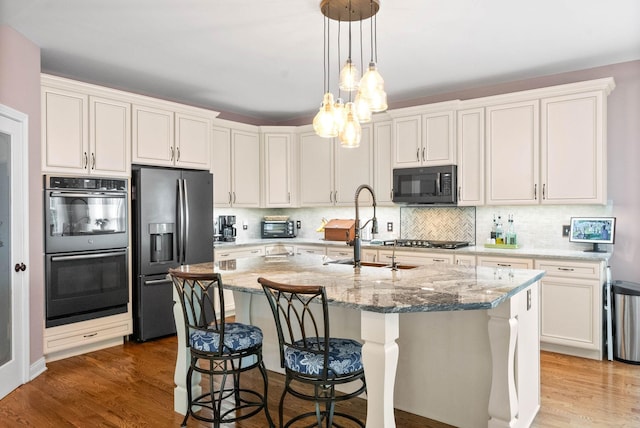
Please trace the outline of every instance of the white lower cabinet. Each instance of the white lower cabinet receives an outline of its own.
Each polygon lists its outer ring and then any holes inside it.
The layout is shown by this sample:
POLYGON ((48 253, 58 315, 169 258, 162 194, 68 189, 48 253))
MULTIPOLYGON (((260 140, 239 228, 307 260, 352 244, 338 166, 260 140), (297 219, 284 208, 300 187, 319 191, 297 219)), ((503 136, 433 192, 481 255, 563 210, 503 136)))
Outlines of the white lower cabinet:
POLYGON ((124 337, 133 333, 131 312, 85 321, 44 329, 44 347, 43 351, 47 362, 54 361, 124 343, 124 337))
POLYGON ((594 359, 602 359, 603 349, 602 287, 604 272, 604 263, 598 262, 566 262, 554 260, 536 260, 535 269, 546 270, 546 275, 540 280, 540 333, 541 349, 594 359))

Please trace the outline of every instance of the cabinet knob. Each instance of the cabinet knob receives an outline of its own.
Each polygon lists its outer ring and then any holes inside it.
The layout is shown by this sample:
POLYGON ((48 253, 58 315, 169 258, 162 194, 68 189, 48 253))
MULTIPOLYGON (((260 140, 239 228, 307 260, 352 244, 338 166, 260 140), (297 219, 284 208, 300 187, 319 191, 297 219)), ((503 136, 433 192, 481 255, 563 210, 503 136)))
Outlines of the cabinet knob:
POLYGON ((26 265, 23 263, 17 263, 14 267, 15 272, 20 272, 20 271, 24 272, 26 269, 26 265))

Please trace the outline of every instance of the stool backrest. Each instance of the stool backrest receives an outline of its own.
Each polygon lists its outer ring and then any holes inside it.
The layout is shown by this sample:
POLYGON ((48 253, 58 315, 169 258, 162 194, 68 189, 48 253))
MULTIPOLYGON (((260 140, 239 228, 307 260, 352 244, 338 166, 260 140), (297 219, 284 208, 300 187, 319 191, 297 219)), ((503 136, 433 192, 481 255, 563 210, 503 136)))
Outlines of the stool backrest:
MULTIPOLYGON (((223 288, 220 274, 215 273, 205 274, 194 274, 170 269, 170 274, 181 303, 184 318, 186 345, 190 348, 190 340, 193 333, 198 331, 207 332, 215 332, 220 336, 220 344, 224 344, 225 309, 223 288)), ((224 347, 220 345, 218 353, 223 354, 224 347)))
MULTIPOLYGON (((323 367, 328 367, 329 351, 329 336, 330 332, 326 292, 324 286, 306 285, 293 285, 277 283, 261 277, 257 280, 262 286, 267 297, 274 317, 279 341, 281 367, 284 367, 284 351, 288 347, 318 355, 325 361, 323 367)), ((326 379, 329 371, 323 370, 320 377, 326 379)))

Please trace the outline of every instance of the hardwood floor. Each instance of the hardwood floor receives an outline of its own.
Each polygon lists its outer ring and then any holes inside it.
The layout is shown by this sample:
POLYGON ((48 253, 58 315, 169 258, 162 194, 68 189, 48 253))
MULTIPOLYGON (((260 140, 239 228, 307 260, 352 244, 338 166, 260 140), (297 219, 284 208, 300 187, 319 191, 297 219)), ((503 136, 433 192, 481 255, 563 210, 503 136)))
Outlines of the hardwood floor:
MULTIPOLYGON (((131 343, 47 364, 48 370, 31 382, 18 388, 0 401, 0 427, 164 427, 178 427, 183 417, 173 412, 173 373, 176 351, 175 336, 141 344, 131 343)), ((640 427, 640 367, 618 362, 596 361, 542 352, 542 407, 532 427, 640 427)), ((396 410, 396 423, 399 428, 443 428, 447 425, 396 410)), ((269 372, 269 407, 273 418, 277 421, 277 407, 282 388, 282 375, 269 372)), ((264 428, 267 421, 262 414, 233 425, 239 428, 264 428)), ((366 401, 358 400, 353 404, 346 404, 342 409, 363 419, 366 412, 366 401)), ((188 427, 205 427, 209 425, 190 418, 188 427)), ((287 412, 297 412, 298 403, 288 401, 287 412)))

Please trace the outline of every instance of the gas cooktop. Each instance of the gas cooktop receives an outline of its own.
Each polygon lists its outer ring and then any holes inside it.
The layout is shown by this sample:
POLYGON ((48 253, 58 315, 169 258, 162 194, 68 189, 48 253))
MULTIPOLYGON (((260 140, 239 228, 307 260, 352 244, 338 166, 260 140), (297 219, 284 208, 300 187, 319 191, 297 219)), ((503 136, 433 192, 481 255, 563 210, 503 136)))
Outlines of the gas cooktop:
POLYGON ((383 245, 388 246, 393 246, 394 244, 398 247, 432 248, 455 249, 468 246, 470 242, 460 241, 439 241, 429 240, 407 239, 400 239, 396 240, 392 240, 384 241, 383 245))

